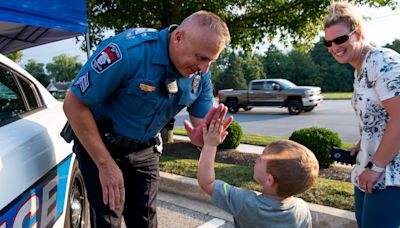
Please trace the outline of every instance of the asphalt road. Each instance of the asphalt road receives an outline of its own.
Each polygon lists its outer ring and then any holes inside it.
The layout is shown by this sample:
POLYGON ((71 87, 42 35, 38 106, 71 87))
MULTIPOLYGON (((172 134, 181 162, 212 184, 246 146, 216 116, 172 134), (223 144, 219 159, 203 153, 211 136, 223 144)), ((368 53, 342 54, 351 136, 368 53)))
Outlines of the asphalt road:
MULTIPOLYGON (((339 134, 339 136, 344 142, 351 143, 356 143, 359 138, 359 131, 354 112, 352 108, 350 100, 325 100, 311 112, 303 112, 297 116, 289 115, 286 108, 264 107, 255 107, 249 111, 244 111, 241 109, 238 113, 233 114, 235 121, 239 122, 245 134, 268 135, 272 136, 289 137, 293 131, 303 128, 314 127, 321 127, 329 129, 339 134)), ((175 127, 183 127, 183 120, 189 119, 185 109, 176 116, 175 127)))

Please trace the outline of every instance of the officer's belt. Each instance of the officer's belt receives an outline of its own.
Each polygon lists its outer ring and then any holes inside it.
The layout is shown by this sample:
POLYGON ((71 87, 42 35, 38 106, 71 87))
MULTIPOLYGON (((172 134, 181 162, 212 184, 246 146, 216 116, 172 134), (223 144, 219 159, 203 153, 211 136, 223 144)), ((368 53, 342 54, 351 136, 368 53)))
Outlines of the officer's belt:
POLYGON ((113 145, 119 146, 122 147, 127 150, 133 152, 140 151, 155 145, 160 145, 161 141, 160 136, 157 135, 156 137, 152 138, 146 142, 144 143, 138 143, 129 138, 117 134, 109 133, 105 133, 104 135, 107 142, 113 145))

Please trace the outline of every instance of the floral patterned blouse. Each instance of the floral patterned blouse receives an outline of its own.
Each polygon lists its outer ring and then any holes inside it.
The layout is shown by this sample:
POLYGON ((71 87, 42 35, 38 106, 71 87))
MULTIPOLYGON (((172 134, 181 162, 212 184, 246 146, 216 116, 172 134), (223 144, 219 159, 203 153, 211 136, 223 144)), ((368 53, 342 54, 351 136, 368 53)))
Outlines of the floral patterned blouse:
MULTIPOLYGON (((384 48, 374 48, 368 52, 361 68, 361 73, 359 77, 354 73, 355 78, 354 83, 354 90, 352 100, 352 105, 355 110, 360 129, 361 137, 361 141, 360 150, 357 156, 357 162, 352 172, 351 179, 354 184, 358 187, 358 177, 362 172, 367 163, 371 160, 377 149, 383 136, 386 125, 390 118, 383 105, 382 101, 396 96, 400 96, 400 54, 390 49, 384 48)), ((374 188, 384 189, 388 186, 400 186, 400 153, 398 153, 390 163, 385 167, 385 171, 380 177, 374 188)), ((400 143, 400 140, 392 143, 400 143)))

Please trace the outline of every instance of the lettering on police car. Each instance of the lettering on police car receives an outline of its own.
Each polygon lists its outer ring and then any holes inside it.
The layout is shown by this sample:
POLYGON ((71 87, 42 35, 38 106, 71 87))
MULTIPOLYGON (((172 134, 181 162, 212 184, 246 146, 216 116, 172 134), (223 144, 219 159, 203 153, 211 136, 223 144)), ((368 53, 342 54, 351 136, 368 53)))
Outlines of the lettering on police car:
POLYGON ((79 86, 81 93, 82 94, 84 94, 90 86, 90 82, 89 71, 87 73, 83 75, 76 79, 76 80, 73 84, 73 86, 79 86))
POLYGON ((65 223, 59 219, 64 212, 65 199, 68 197, 68 176, 71 175, 71 155, 46 174, 44 180, 43 178, 27 189, 7 206, 0 209, 0 228, 18 228, 25 227, 42 228, 53 227, 56 222, 65 223))
POLYGON ((120 49, 118 45, 114 43, 111 43, 106 47, 95 57, 91 63, 92 68, 98 73, 102 73, 103 72, 117 62, 122 59, 122 57, 120 49))

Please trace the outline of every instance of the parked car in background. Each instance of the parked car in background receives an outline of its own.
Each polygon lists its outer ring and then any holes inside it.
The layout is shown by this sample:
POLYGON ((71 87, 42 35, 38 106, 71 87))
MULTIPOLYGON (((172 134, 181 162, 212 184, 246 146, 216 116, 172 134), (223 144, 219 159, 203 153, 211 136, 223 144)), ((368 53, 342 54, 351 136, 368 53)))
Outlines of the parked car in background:
POLYGON ((19 66, 4 56, 0 54, 0 228, 17 227, 87 227, 89 223, 89 206, 86 195, 86 191, 76 158, 72 151, 72 145, 67 143, 60 137, 60 133, 66 121, 62 108, 62 103, 58 101, 31 75, 19 66))
POLYGON ((259 80, 253 80, 249 82, 248 90, 234 90, 230 89, 224 90, 219 90, 218 95, 219 103, 223 103, 227 106, 230 113, 236 113, 241 108, 248 112, 254 106, 266 106, 287 107, 289 114, 294 115, 300 114, 302 111, 309 112, 311 111, 322 102, 323 98, 321 94, 321 88, 313 86, 298 86, 286 79, 263 79, 259 80))

